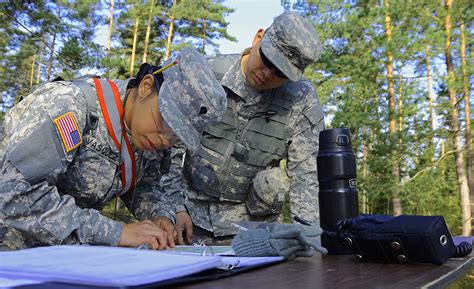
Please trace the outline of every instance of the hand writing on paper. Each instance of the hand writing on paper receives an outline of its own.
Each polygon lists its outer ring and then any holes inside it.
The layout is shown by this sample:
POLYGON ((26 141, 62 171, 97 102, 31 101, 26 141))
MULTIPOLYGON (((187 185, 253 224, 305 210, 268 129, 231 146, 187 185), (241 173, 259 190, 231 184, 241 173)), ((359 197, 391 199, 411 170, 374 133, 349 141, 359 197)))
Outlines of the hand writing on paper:
POLYGON ((154 224, 167 233, 167 245, 172 248, 176 247, 175 246, 174 240, 176 237, 176 232, 174 232, 174 228, 173 224, 169 218, 160 216, 161 217, 154 218, 152 221, 154 224))
POLYGON ((144 244, 150 244, 153 249, 163 250, 168 248, 167 242, 168 238, 167 233, 156 225, 150 220, 146 220, 140 222, 128 224, 124 224, 122 230, 119 246, 126 247, 135 247, 144 244))
POLYGON ((180 212, 176 213, 176 219, 175 232, 177 235, 177 243, 181 245, 186 244, 192 244, 193 230, 193 225, 192 220, 188 213, 186 212, 180 212), (185 234, 185 240, 183 240, 183 234, 185 234))

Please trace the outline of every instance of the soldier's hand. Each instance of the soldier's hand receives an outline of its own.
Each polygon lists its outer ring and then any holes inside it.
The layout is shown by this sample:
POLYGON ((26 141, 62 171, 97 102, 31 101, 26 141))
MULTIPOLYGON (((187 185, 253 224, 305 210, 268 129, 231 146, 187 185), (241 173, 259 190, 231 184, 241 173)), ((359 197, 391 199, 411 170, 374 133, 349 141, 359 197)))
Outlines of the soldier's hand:
POLYGON ((155 218, 152 221, 154 224, 167 233, 167 245, 172 248, 176 247, 175 246, 174 240, 176 237, 176 232, 174 232, 174 228, 173 224, 169 218, 162 216, 155 218))
POLYGON ((177 243, 182 245, 183 244, 190 244, 192 243, 193 231, 193 225, 192 220, 188 213, 183 211, 184 212, 180 212, 176 213, 176 220, 175 231, 177 234, 177 243), (185 234, 185 240, 183 240, 183 234, 185 234))
POLYGON ((149 244, 154 249, 163 250, 168 248, 168 238, 167 233, 156 225, 150 220, 146 220, 140 222, 128 224, 124 224, 122 230, 119 246, 128 247, 135 247, 144 244, 149 244))

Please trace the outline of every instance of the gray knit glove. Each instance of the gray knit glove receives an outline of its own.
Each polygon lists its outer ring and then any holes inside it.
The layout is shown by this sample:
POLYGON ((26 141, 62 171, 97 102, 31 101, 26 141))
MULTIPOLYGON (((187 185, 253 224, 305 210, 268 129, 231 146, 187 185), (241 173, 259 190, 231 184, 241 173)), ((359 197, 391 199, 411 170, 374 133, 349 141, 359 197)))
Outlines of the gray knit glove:
POLYGON ((319 238, 323 231, 320 227, 315 225, 311 226, 307 226, 298 224, 278 224, 269 226, 264 229, 255 229, 239 232, 232 241, 232 246, 237 256, 282 256, 288 259, 299 257, 310 257, 314 255, 314 249, 326 255, 328 251, 320 245, 319 238))

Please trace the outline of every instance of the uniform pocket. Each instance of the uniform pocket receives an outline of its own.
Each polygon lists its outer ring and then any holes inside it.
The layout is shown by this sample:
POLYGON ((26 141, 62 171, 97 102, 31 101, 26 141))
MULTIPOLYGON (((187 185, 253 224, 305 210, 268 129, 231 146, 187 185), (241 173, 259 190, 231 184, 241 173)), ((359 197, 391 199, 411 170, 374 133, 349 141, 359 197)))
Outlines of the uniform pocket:
POLYGON ((289 191, 289 183, 288 178, 283 170, 279 167, 274 167, 257 173, 257 174, 253 181, 253 185, 246 200, 246 205, 250 214, 254 216, 260 216, 277 215, 281 213, 285 196, 289 191))

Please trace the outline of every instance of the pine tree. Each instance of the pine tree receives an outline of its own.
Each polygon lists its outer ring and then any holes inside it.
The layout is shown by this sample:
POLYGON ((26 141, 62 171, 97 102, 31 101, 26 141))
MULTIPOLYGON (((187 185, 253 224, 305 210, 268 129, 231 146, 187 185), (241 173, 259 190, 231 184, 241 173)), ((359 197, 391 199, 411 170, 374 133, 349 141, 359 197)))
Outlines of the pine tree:
POLYGON ((434 1, 385 1, 387 8, 379 1, 360 1, 354 2, 322 0, 304 1, 285 1, 284 7, 297 11, 313 21, 327 49, 319 61, 307 69, 305 75, 316 85, 331 127, 348 127, 351 132, 354 148, 358 161, 358 187, 361 197, 361 211, 373 213, 394 213, 391 198, 398 195, 403 204, 404 214, 443 214, 454 233, 458 233, 461 222, 461 204, 456 174, 455 149, 449 142, 454 138, 449 129, 449 116, 453 110, 448 101, 448 84, 444 77, 443 64, 438 60, 445 57, 444 48, 444 8, 434 1), (400 177, 393 177, 396 170, 400 177))

